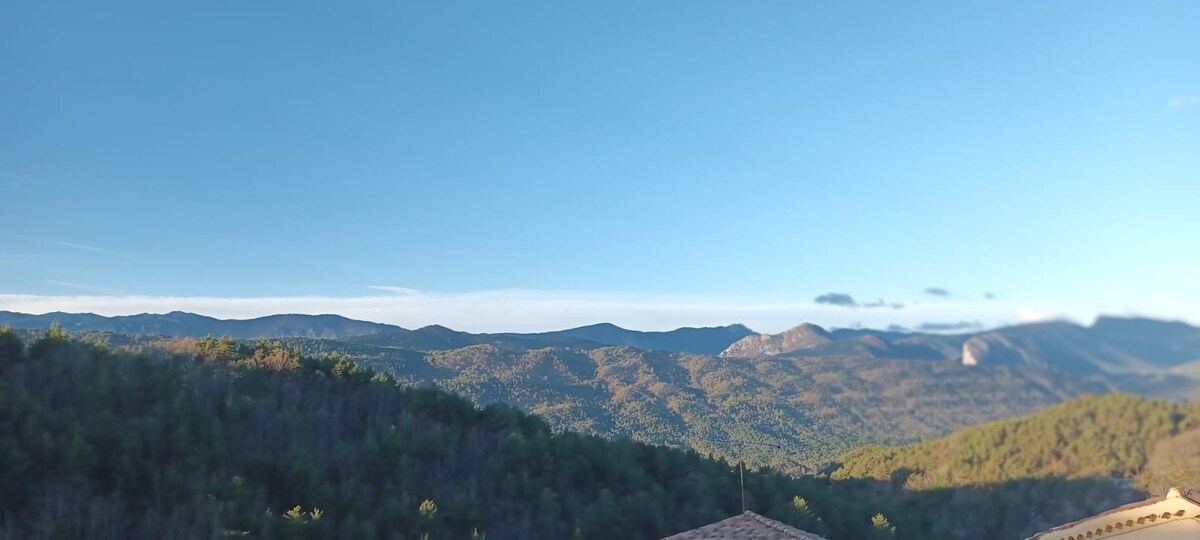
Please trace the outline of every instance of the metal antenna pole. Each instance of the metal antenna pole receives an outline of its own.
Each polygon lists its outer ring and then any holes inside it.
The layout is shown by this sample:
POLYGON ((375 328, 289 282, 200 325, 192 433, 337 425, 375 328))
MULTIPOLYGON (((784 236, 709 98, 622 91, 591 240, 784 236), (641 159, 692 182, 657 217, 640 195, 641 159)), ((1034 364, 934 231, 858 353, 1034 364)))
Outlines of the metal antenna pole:
POLYGON ((739 459, 739 472, 741 492, 741 498, 743 514, 746 510, 745 492, 744 481, 744 466, 743 462, 739 459))
MULTIPOLYGON (((756 442, 752 441, 744 441, 724 440, 701 438, 702 441, 717 443, 748 445, 754 445, 770 447, 781 449, 784 447, 776 444, 756 442)), ((746 506, 746 502, 744 478, 744 459, 739 459, 739 479, 741 500, 743 513, 747 510, 746 506)))

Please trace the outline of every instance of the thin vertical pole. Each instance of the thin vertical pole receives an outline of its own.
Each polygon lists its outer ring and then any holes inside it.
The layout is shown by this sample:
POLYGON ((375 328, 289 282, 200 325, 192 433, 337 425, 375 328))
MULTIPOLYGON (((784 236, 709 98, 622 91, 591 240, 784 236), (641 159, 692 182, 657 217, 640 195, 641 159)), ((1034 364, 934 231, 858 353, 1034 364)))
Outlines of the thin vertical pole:
POLYGON ((746 510, 745 492, 744 481, 744 464, 739 460, 739 474, 741 490, 741 496, 743 514, 746 510))

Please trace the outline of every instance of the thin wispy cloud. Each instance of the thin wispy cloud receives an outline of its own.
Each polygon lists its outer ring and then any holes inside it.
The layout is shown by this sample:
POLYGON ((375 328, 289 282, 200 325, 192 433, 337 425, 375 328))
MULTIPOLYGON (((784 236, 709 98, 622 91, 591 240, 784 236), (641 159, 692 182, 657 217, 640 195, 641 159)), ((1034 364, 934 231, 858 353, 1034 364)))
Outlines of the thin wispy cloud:
POLYGON ((395 286, 367 285, 366 288, 394 293, 400 295, 411 295, 420 293, 420 291, 415 289, 395 286))
POLYGON ((43 280, 43 283, 82 291, 92 293, 111 295, 118 295, 125 294, 126 291, 119 289, 103 287, 67 281, 47 280, 43 280))
MULTIPOLYGON (((379 293, 352 297, 308 296, 265 297, 193 297, 107 294, 82 288, 89 285, 63 282, 87 294, 41 295, 0 294, 0 309, 27 313, 66 312, 90 312, 108 316, 185 311, 221 318, 243 319, 281 313, 332 314, 412 328, 435 324, 472 332, 538 332, 609 322, 628 328, 642 330, 668 330, 685 326, 720 326, 739 322, 761 332, 775 333, 807 321, 827 327, 848 327, 852 325, 883 329, 893 324, 913 329, 929 321, 978 321, 986 327, 1008 324, 1037 317, 1039 310, 1001 303, 942 302, 912 305, 904 309, 850 309, 841 305, 816 304, 808 300, 770 297, 634 294, 536 290, 492 290, 451 293, 420 291, 399 287, 377 286, 379 293)), ((1055 313, 1068 312, 1081 322, 1090 322, 1093 312, 1056 309, 1055 313)))
POLYGON ((15 233, 6 233, 6 236, 27 241, 44 243, 49 244, 76 249, 89 251, 99 253, 112 254, 109 250, 93 246, 53 239, 29 236, 15 233))
POLYGON ((1168 100, 1168 106, 1174 108, 1190 106, 1196 105, 1200 105, 1200 95, 1190 95, 1188 96, 1177 96, 1168 100))

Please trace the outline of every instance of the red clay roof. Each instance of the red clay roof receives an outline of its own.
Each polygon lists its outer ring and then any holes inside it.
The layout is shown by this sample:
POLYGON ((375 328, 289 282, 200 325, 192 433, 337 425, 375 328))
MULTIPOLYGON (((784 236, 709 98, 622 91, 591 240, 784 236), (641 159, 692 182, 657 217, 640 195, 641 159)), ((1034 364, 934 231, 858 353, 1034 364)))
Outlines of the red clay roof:
POLYGON ((661 540, 792 540, 796 539, 809 540, 825 540, 824 538, 767 518, 750 511, 695 529, 667 537, 661 540))

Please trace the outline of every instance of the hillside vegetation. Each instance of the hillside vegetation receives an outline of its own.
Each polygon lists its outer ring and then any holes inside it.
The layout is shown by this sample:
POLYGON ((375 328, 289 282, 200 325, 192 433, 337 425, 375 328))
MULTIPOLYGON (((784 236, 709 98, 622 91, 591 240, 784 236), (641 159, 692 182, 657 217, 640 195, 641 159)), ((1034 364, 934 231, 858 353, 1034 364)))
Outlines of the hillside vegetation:
MULTIPOLYGON (((82 336, 88 343, 55 329, 26 348, 14 332, 0 330, 0 535, 0 539, 114 537, 155 538, 531 538, 657 538, 727 517, 741 510, 736 467, 689 451, 555 431, 540 419, 498 403, 482 409, 444 390, 400 386, 388 375, 371 373, 340 353, 306 355, 279 342, 246 343, 228 339, 126 341, 105 345, 101 335, 82 336)), ((1016 538, 1141 496, 1110 481, 1050 476, 955 488, 912 489, 896 478, 807 476, 796 480, 767 470, 746 471, 747 507, 832 539, 1016 538)), ((1187 453, 1189 438, 1166 450, 1187 453)), ((449 354, 437 370, 464 359, 449 354)))
MULTIPOLYGON (((469 398, 479 407, 502 402, 538 415, 554 429, 691 449, 756 465, 772 465, 793 473, 817 466, 866 443, 900 444, 940 436, 958 427, 1024 414, 1086 393, 1109 391, 1110 385, 1095 381, 1079 381, 1048 370, 1026 366, 964 366, 949 362, 902 361, 852 357, 724 358, 617 347, 582 349, 556 347, 516 352, 487 344, 444 351, 419 352, 345 341, 284 338, 277 342, 311 355, 345 354, 364 367, 389 375, 405 386, 435 385, 469 398)), ((147 347, 190 353, 197 339, 81 333, 76 338, 116 346, 147 347)))
POLYGON ((288 342, 351 353, 361 363, 409 385, 434 384, 468 397, 479 404, 506 402, 543 417, 553 428, 695 449, 753 463, 789 467, 819 464, 862 444, 907 442, 941 435, 961 426, 1026 413, 1105 386, 1079 382, 1049 371, 1025 366, 963 366, 947 362, 911 362, 849 357, 743 359, 667 353, 620 347, 585 350, 551 348, 517 353, 486 345, 423 354, 383 349, 340 349, 335 342, 288 342), (759 445, 732 444, 728 441, 754 441, 759 445))
POLYGON ((1200 487, 1200 404, 1179 404, 1118 394, 1082 397, 1025 417, 963 428, 941 439, 898 447, 871 445, 847 453, 829 477, 843 487, 859 482, 871 487, 858 493, 862 500, 882 506, 897 526, 910 530, 941 531, 948 537, 1015 538, 1153 494, 1162 495, 1169 486, 1200 487), (1068 505, 1054 511, 1052 504, 1068 505))
POLYGON ((866 446, 844 455, 834 477, 890 479, 903 473, 907 487, 919 489, 994 483, 1022 478, 1103 476, 1134 478, 1145 468, 1152 453, 1160 442, 1200 426, 1200 404, 1183 405, 1119 394, 1088 396, 1055 406, 1029 416, 960 429, 941 439, 900 447, 866 446))
MULTIPOLYGON (((502 404, 476 409, 469 401, 437 389, 399 388, 391 378, 363 370, 344 356, 309 357, 271 342, 248 348, 231 340, 198 339, 175 353, 130 352, 76 342, 56 327, 26 350, 12 331, 0 331, 0 538, 407 538, 657 538, 740 512, 736 468, 696 453, 552 431, 544 422, 502 404)), ((796 496, 818 497, 815 483, 753 470, 746 475, 747 502, 762 513, 808 529, 830 532, 824 522, 796 496)), ((839 517, 840 537, 857 537, 871 529, 869 508, 839 517)))

